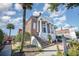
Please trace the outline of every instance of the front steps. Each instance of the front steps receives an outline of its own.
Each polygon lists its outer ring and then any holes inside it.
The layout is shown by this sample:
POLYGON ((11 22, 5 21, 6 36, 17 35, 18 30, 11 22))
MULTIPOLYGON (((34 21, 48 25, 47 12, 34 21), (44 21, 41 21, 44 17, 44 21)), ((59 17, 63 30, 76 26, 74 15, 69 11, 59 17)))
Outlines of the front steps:
POLYGON ((53 44, 52 42, 51 44, 47 41, 43 41, 43 39, 37 36, 34 37, 38 40, 38 41, 43 49, 44 48, 54 45, 53 44))

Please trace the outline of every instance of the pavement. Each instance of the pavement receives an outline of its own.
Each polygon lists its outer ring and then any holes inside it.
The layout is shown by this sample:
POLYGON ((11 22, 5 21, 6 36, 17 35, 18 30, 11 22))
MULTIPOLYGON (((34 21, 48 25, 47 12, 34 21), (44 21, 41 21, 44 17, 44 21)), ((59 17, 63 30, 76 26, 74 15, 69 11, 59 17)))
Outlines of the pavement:
MULTIPOLYGON (((57 49, 56 45, 48 47, 42 50, 44 51, 39 53, 40 54, 34 55, 37 56, 52 56, 56 55, 57 51, 57 49)), ((63 48, 62 44, 60 44, 58 45, 60 50, 63 51, 63 48)))
POLYGON ((0 51, 0 56, 11 56, 11 45, 5 45, 5 46, 1 52, 0 51))

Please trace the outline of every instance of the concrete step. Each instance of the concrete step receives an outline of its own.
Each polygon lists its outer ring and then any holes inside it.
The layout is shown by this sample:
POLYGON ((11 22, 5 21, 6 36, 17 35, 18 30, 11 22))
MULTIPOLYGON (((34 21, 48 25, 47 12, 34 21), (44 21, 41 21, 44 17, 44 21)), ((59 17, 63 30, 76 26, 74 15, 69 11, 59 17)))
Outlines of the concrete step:
POLYGON ((48 41, 45 41, 41 38, 37 36, 35 36, 41 45, 43 49, 44 48, 51 46, 48 41))

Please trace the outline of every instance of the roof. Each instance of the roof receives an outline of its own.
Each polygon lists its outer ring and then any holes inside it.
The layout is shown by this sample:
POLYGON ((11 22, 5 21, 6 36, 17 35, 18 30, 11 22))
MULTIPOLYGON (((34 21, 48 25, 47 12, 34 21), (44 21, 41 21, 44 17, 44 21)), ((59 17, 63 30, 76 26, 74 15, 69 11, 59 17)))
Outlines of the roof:
POLYGON ((50 18, 41 16, 39 17, 39 21, 40 19, 44 21, 47 21, 49 23, 53 24, 53 23, 50 18))
POLYGON ((69 29, 64 29, 60 30, 57 30, 56 33, 58 34, 65 33, 63 34, 69 33, 69 29))
POLYGON ((26 22, 26 24, 31 20, 35 18, 38 18, 38 20, 48 21, 46 22, 53 24, 50 18, 45 17, 41 16, 39 18, 35 16, 31 16, 26 22))
POLYGON ((26 26, 28 22, 32 19, 36 18, 36 16, 31 16, 26 22, 26 26))

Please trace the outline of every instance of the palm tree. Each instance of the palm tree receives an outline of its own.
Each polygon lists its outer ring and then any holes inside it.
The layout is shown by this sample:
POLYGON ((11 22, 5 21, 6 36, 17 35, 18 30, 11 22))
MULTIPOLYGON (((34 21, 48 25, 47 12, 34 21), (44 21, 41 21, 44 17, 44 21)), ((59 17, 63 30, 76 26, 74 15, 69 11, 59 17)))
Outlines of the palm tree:
POLYGON ((59 7, 60 3, 50 3, 50 6, 47 8, 49 9, 53 12, 54 11, 58 11, 58 5, 59 7))
POLYGON ((9 39, 11 35, 11 31, 13 29, 15 28, 13 24, 9 23, 8 25, 7 23, 7 29, 9 29, 10 30, 9 33, 9 39))
POLYGON ((21 47, 20 51, 21 53, 23 49, 23 45, 25 37, 25 28, 26 16, 26 9, 32 9, 32 5, 34 4, 31 3, 20 3, 21 7, 22 5, 23 13, 23 39, 21 41, 21 47))

